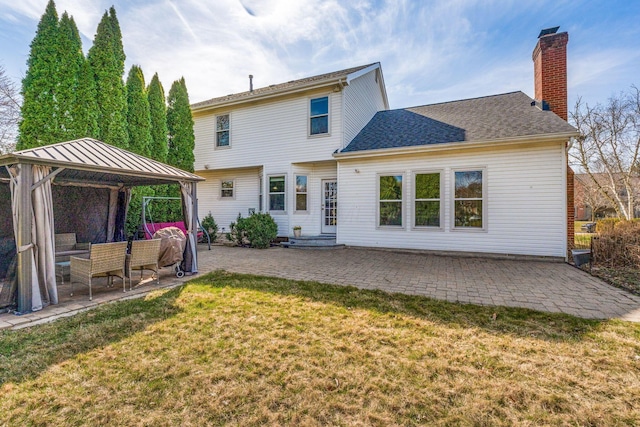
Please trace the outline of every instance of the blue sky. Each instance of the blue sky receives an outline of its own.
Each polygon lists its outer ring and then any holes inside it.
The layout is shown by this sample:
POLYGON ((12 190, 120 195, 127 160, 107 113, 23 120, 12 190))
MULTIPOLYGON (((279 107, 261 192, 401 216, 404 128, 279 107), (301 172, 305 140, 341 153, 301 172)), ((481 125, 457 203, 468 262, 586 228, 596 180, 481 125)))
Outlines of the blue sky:
MULTIPOLYGON (((640 1, 600 1, 522 0, 518 1, 464 0, 385 1, 361 0, 128 0, 57 0, 56 4, 59 15, 66 10, 74 17, 82 35, 85 52, 89 49, 101 16, 108 7, 115 5, 122 30, 128 68, 133 64, 141 65, 147 80, 157 71, 166 91, 174 79, 185 76, 192 103, 248 89, 248 75, 253 73, 255 88, 377 61, 381 61, 391 107, 399 108, 520 90, 533 96, 533 67, 531 56, 540 29, 560 25, 560 31, 568 31, 569 105, 573 104, 579 95, 590 104, 605 101, 610 96, 640 83, 640 1)), ((24 75, 30 44, 48 0, 0 0, 0 63, 16 81, 24 75)))

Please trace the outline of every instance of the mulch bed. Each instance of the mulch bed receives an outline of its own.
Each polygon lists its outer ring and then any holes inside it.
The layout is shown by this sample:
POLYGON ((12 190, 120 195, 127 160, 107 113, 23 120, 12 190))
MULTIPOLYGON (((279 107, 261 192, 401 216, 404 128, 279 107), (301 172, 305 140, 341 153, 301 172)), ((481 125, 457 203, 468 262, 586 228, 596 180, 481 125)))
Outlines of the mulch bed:
POLYGON ((640 270, 632 268, 616 268, 602 267, 597 265, 592 267, 591 274, 614 286, 628 291, 636 295, 640 295, 640 270))

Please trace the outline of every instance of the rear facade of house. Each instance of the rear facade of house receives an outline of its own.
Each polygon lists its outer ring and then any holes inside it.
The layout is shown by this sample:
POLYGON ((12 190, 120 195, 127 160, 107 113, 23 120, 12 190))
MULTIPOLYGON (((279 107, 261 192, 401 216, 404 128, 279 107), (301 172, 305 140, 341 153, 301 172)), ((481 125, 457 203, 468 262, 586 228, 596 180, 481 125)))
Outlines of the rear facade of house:
POLYGON ((301 226, 303 235, 335 235, 337 243, 355 246, 475 253, 528 255, 565 258, 567 253, 573 201, 568 191, 566 144, 575 131, 566 121, 566 33, 541 34, 533 54, 537 102, 520 92, 389 111, 381 66, 377 63, 218 98, 193 105, 196 138, 195 169, 206 181, 199 186, 199 218, 211 213, 225 232, 240 213, 244 217, 253 212, 269 212, 276 220, 279 236, 291 236, 293 226, 301 226), (560 117, 562 102, 555 94, 564 90, 564 117, 560 117), (564 53, 564 70, 556 66, 564 53))

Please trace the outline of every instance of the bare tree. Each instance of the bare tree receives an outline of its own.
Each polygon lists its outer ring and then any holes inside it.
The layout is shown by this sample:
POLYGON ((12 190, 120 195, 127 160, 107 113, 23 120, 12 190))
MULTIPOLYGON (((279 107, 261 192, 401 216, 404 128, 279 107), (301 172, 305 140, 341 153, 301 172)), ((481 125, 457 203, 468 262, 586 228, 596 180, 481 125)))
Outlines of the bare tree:
POLYGON ((630 91, 611 98, 604 105, 598 104, 592 108, 579 98, 570 116, 580 135, 575 141, 570 152, 570 157, 573 165, 590 177, 591 182, 604 198, 609 201, 620 218, 633 219, 638 194, 637 183, 640 148, 640 90, 634 85, 630 91))
POLYGON ((19 92, 18 88, 15 82, 6 75, 4 68, 0 64, 0 154, 4 154, 13 151, 16 141, 21 108, 19 92))

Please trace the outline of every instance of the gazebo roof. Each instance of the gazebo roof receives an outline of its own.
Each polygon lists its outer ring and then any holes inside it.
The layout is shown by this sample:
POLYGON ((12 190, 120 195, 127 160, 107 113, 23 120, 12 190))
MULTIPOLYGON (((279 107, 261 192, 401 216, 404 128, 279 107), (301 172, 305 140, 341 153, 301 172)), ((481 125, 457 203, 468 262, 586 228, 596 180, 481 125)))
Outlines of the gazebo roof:
POLYGON ((194 174, 165 164, 91 138, 85 138, 76 140, 14 152, 0 157, 0 178, 9 178, 8 172, 3 166, 19 163, 25 163, 45 165, 57 168, 65 168, 55 178, 56 182, 83 183, 102 185, 122 185, 129 186, 150 185, 172 183, 183 181, 195 182, 205 180, 194 174))

